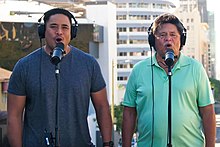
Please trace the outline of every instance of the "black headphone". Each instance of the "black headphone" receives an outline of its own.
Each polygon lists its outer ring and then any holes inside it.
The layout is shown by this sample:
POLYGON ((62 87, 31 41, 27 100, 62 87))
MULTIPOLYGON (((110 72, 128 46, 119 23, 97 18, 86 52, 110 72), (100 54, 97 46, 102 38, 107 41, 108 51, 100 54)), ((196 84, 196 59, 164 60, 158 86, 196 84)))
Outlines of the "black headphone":
MULTIPOLYGON (((176 23, 176 26, 182 28, 180 29, 181 31, 180 36, 181 34, 180 39, 181 43, 180 45, 180 49, 185 45, 186 41, 186 36, 187 32, 186 29, 180 21, 179 20, 177 25, 176 23)), ((148 40, 150 47, 154 47, 154 48, 156 51, 155 46, 155 37, 153 33, 153 28, 152 28, 154 23, 152 23, 148 29, 148 40)))
MULTIPOLYGON (((46 20, 47 19, 49 19, 50 16, 56 14, 63 14, 69 17, 71 19, 69 20, 73 19, 74 20, 74 24, 72 24, 71 25, 71 40, 76 37, 77 33, 77 30, 78 24, 74 16, 68 11, 64 9, 60 8, 55 8, 53 9, 52 9, 44 13, 44 14, 38 21, 38 34, 40 39, 45 38, 45 24, 44 24, 46 20), (44 20, 44 23, 41 23, 41 19, 44 17, 45 18, 46 16, 47 18, 45 19, 44 20)), ((72 22, 72 21, 69 22, 73 23, 72 22)))

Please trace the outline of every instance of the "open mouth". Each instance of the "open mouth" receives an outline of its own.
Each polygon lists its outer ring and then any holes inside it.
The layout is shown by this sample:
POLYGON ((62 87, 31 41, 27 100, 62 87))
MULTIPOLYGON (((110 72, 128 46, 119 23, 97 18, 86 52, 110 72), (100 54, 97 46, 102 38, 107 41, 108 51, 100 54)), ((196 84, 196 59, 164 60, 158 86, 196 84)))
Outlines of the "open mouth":
POLYGON ((58 43, 62 41, 62 38, 56 38, 56 43, 58 43))
POLYGON ((170 44, 166 44, 165 47, 168 48, 172 47, 172 45, 170 44))

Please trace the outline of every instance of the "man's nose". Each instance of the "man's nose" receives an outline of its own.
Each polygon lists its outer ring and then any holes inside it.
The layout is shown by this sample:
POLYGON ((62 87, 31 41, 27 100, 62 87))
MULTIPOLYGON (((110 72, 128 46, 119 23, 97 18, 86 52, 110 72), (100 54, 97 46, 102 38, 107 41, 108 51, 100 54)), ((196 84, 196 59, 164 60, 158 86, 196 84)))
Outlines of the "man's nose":
POLYGON ((56 33, 58 34, 62 34, 63 32, 61 27, 57 27, 56 33))

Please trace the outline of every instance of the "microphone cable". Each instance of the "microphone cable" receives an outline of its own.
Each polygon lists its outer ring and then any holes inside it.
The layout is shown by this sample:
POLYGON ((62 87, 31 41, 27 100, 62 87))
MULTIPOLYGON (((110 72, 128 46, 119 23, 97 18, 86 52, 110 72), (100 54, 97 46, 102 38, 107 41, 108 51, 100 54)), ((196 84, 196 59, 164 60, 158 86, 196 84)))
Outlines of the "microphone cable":
POLYGON ((154 77, 153 60, 153 55, 152 46, 150 46, 151 52, 151 76, 152 80, 151 78, 152 92, 152 138, 151 147, 153 147, 154 139, 154 79, 153 81, 154 77))

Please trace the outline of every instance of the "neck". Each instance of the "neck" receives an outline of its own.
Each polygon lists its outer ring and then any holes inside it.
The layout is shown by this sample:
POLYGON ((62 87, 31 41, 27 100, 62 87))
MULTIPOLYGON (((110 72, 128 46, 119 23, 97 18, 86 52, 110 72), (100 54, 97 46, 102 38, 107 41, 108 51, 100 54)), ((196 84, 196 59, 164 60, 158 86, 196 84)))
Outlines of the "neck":
MULTIPOLYGON (((46 45, 42 47, 47 54, 50 55, 51 55, 52 51, 53 53, 53 48, 52 50, 49 46, 48 48, 46 45)), ((64 49, 65 53, 64 56, 70 52, 70 46, 68 44, 64 49)))
MULTIPOLYGON (((167 74, 168 72, 168 66, 166 65, 164 57, 162 57, 158 54, 156 54, 156 58, 158 65, 166 71, 167 74)), ((173 68, 173 67, 178 60, 179 58, 179 56, 175 56, 174 62, 171 68, 173 68)))

